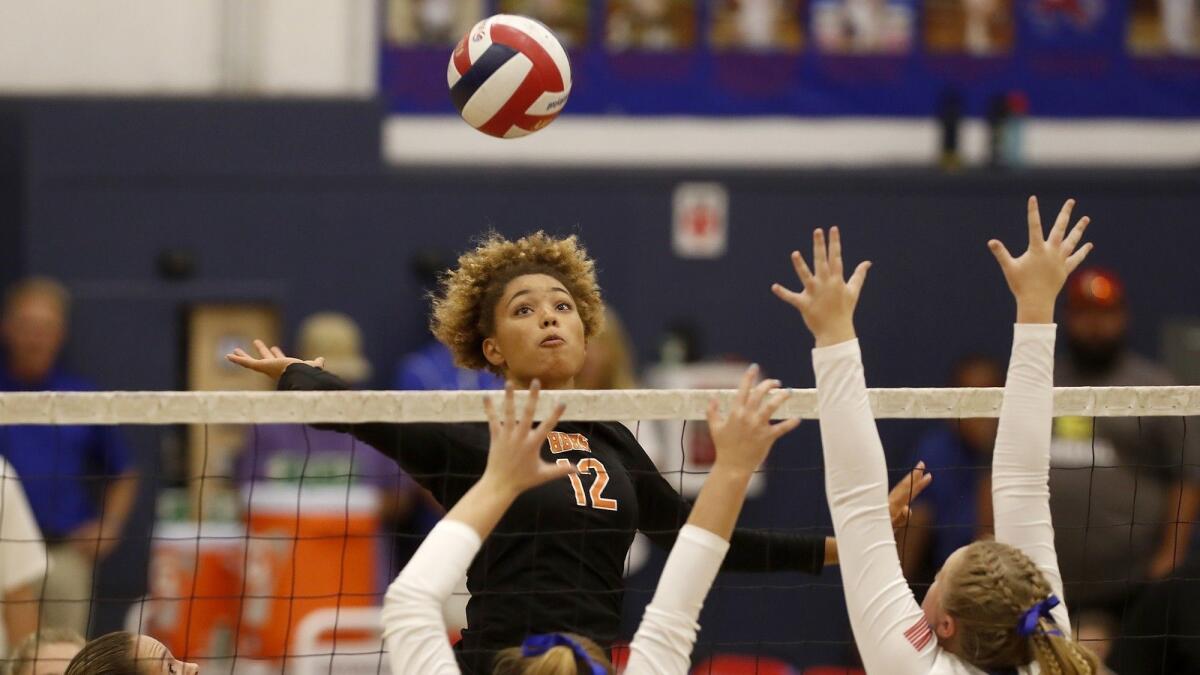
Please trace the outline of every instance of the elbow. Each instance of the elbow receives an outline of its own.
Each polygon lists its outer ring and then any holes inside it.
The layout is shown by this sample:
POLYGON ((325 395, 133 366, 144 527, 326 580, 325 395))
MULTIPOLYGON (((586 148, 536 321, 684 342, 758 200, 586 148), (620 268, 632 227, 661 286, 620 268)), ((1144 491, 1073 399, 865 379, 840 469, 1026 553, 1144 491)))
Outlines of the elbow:
POLYGON ((441 603, 439 599, 415 585, 409 583, 401 577, 390 585, 384 599, 381 615, 385 636, 410 623, 418 617, 441 615, 441 603))

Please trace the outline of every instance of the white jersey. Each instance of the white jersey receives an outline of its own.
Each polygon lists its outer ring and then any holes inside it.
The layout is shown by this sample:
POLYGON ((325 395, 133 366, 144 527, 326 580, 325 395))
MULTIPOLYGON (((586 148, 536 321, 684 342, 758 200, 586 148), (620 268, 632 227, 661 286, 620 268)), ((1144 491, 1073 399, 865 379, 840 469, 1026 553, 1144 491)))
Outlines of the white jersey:
MULTIPOLYGON (((980 675, 984 672, 941 648, 903 576, 887 504, 888 482, 884 454, 868 399, 858 340, 812 350, 819 402, 827 494, 839 550, 844 589, 851 625, 867 673, 898 675, 980 675)), ((1055 324, 1017 324, 993 457, 993 500, 996 539, 1023 550, 1042 571, 1056 596, 1065 601, 1054 545, 1054 532, 1050 516, 1048 480, 1052 414, 1055 324)), ((1053 619, 1064 633, 1070 635, 1065 603, 1052 610, 1053 619)), ((1021 674, 1039 673, 1036 662, 1018 669, 1021 674)))
MULTIPOLYGON (((443 519, 431 532, 387 591, 383 611, 383 631, 393 675, 459 675, 460 671, 449 643, 442 615, 442 605, 479 551, 482 541, 472 528, 458 521, 443 519)), ((689 670, 691 653, 699 627, 697 620, 702 604, 721 565, 729 545, 726 540, 702 528, 684 525, 671 551, 655 594, 630 647, 631 653, 624 675, 685 675, 689 670)))

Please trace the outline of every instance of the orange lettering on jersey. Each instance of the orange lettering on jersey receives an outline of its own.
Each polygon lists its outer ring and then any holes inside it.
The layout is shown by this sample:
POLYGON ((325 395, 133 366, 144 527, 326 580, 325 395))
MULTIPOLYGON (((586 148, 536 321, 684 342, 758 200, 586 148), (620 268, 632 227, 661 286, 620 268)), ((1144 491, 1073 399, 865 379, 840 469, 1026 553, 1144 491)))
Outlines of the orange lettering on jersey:
POLYGON ((548 441, 551 452, 555 454, 576 450, 590 452, 590 446, 588 440, 581 434, 570 434, 555 431, 548 434, 548 441))

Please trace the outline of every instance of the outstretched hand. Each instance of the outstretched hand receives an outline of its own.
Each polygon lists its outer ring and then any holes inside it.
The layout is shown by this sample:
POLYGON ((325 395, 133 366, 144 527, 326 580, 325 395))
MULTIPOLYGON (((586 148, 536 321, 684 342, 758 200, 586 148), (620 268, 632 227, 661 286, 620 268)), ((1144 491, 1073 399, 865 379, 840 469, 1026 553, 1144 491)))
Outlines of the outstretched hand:
POLYGON ((780 384, 779 380, 767 380, 755 385, 759 369, 757 365, 751 365, 744 374, 733 405, 728 414, 723 417, 719 414, 717 400, 710 401, 707 413, 707 420, 716 451, 714 469, 723 468, 747 475, 755 471, 766 458, 772 446, 777 439, 796 428, 800 424, 800 419, 791 419, 772 424, 770 419, 790 395, 789 391, 779 390, 780 384))
POLYGON ((257 358, 249 354, 241 348, 236 348, 234 352, 226 355, 228 360, 240 366, 263 374, 277 381, 289 366, 298 363, 304 364, 318 368, 323 368, 325 358, 321 357, 311 360, 304 360, 288 356, 277 346, 268 347, 262 340, 256 339, 253 343, 259 354, 257 358))
POLYGON ((516 417, 514 388, 511 383, 506 386, 502 411, 498 415, 490 396, 484 399, 491 441, 485 470, 480 480, 480 485, 487 485, 491 490, 514 498, 526 490, 567 475, 577 469, 569 464, 551 464, 541 459, 540 450, 548 435, 556 426, 565 408, 561 403, 548 417, 534 427, 533 422, 540 391, 540 383, 535 379, 531 386, 525 408, 520 418, 516 417))
POLYGON ((932 473, 926 470, 924 462, 922 460, 894 486, 889 493, 888 500, 893 529, 901 529, 907 525, 911 515, 911 505, 932 481, 932 473))
POLYGON ((840 234, 837 226, 830 229, 828 247, 823 230, 818 229, 813 232, 813 270, 809 269, 799 251, 792 251, 791 260, 803 288, 799 294, 779 284, 772 284, 774 294, 800 311, 806 325, 815 337, 818 348, 854 339, 853 314, 871 263, 861 262, 848 280, 844 279, 840 234))
POLYGON ((1000 240, 993 239, 988 242, 989 248, 999 263, 1007 283, 1017 303, 1019 323, 1052 323, 1055 301, 1067 278, 1083 261, 1093 248, 1091 242, 1079 245, 1090 220, 1085 215, 1068 231, 1075 199, 1067 199, 1048 235, 1044 233, 1036 197, 1031 196, 1028 202, 1028 249, 1015 259, 1000 240))

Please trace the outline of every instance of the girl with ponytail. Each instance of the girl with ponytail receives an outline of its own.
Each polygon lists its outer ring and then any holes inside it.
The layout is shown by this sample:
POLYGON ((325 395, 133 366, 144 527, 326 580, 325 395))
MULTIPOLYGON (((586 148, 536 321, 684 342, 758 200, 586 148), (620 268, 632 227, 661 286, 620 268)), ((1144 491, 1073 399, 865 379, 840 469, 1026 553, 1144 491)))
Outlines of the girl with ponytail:
POLYGON ((800 311, 816 342, 813 360, 817 383, 827 496, 838 541, 845 595, 855 638, 867 672, 891 675, 953 674, 958 675, 1088 675, 1101 672, 1096 656, 1071 639, 1054 544, 1048 484, 1053 398, 1054 304, 1067 277, 1091 250, 1092 244, 1079 245, 1089 219, 1084 218, 1068 231, 1074 200, 1066 202, 1048 236, 1044 236, 1035 197, 1028 204, 1029 247, 1015 259, 998 240, 988 242, 1016 301, 1016 326, 993 460, 992 491, 996 541, 976 541, 950 555, 919 607, 904 579, 888 514, 885 459, 868 398, 852 315, 871 263, 860 263, 847 282, 843 275, 840 233, 833 227, 827 247, 823 231, 814 231, 813 269, 794 251, 791 259, 804 289, 800 294, 775 284, 774 293, 800 311))

